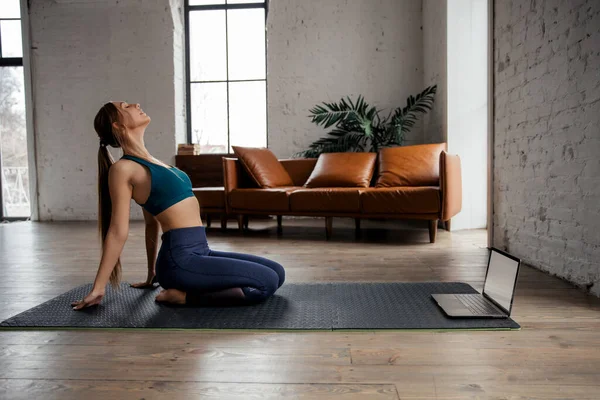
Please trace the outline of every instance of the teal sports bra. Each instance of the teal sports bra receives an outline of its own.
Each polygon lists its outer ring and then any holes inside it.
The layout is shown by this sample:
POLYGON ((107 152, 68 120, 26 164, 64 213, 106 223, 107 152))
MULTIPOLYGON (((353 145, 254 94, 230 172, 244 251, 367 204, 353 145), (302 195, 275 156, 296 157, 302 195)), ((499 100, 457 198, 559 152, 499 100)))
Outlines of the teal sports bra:
POLYGON ((151 214, 155 216, 180 201, 189 197, 194 197, 191 180, 186 173, 175 167, 167 168, 162 166, 131 155, 124 155, 121 159, 127 159, 136 162, 145 166, 149 169, 151 176, 151 189, 150 194, 145 204, 140 205, 151 214))

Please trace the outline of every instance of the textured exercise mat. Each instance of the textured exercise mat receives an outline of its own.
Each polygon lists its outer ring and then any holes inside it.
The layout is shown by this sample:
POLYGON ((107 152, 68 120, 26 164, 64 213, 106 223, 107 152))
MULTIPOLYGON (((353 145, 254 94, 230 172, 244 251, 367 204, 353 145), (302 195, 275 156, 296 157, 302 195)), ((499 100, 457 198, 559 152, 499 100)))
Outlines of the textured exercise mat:
POLYGON ((1 328, 156 328, 179 329, 265 329, 277 330, 395 329, 519 329, 519 325, 511 319, 453 319, 446 317, 431 297, 431 293, 477 293, 469 284, 461 283, 425 282, 421 283, 286 283, 272 297, 257 305, 236 307, 185 307, 165 305, 154 301, 159 289, 135 289, 124 283, 117 292, 109 287, 100 305, 78 311, 72 311, 71 302, 81 299, 89 292, 91 285, 81 286, 2 322, 1 328))

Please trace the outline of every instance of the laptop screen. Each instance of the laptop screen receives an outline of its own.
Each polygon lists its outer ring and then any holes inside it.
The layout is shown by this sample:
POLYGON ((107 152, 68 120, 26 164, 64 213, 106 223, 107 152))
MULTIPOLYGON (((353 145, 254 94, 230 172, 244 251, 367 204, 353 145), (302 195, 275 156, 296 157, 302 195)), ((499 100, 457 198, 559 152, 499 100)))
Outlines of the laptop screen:
POLYGON ((519 261, 506 256, 493 249, 491 251, 488 270, 483 292, 507 311, 510 311, 512 298, 518 271, 519 261))

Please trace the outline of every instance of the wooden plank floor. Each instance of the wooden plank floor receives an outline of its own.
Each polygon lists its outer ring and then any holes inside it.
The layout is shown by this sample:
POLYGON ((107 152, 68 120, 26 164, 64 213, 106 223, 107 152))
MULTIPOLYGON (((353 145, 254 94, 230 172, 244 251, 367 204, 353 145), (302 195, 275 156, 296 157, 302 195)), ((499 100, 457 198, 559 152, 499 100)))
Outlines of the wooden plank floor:
MULTIPOLYGON (((0 399, 186 399, 190 398, 245 399, 600 399, 600 301, 559 280, 525 266, 520 276, 512 317, 523 326, 521 332, 412 332, 408 331, 255 333, 230 331, 193 332, 183 331, 0 331, 0 399)), ((335 219, 333 239, 326 241, 323 219, 284 219, 283 236, 277 237, 275 221, 250 221, 251 231, 243 235, 232 228, 227 232, 211 229, 208 234, 212 249, 250 253, 270 257, 286 267, 287 282, 344 281, 466 281, 481 291, 487 259, 485 231, 438 232, 437 244, 428 244, 427 224, 363 221, 362 237, 355 238, 352 220, 335 219)), ((100 255, 95 223, 17 223, 0 225, 0 321, 78 286, 93 281, 100 255)), ((124 281, 138 281, 145 277, 143 224, 133 223, 123 256, 124 281)))

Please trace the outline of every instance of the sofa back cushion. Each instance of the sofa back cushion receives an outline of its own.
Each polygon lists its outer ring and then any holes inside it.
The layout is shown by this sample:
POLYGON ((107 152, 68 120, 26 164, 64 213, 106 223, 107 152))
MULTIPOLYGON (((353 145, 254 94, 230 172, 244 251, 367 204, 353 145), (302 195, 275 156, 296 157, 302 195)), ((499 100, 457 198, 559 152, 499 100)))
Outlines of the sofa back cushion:
POLYGON ((288 173, 273 153, 268 148, 252 148, 248 147, 232 146, 235 154, 237 156, 247 172, 258 185, 263 188, 269 188, 285 186, 293 186, 293 182, 288 173))
POLYGON ((368 187, 372 177, 375 166, 376 157, 376 153, 356 152, 345 152, 343 153, 324 153, 320 155, 312 172, 304 186, 308 188, 325 187, 368 187))
POLYGON ((386 148, 379 150, 378 173, 376 187, 420 186, 439 186, 439 165, 440 155, 442 151, 446 150, 446 143, 440 143, 436 144, 432 144, 405 146, 386 148))
POLYGON ((294 183, 294 186, 303 186, 306 182, 310 176, 317 162, 317 158, 298 158, 294 159, 281 159, 279 160, 282 165, 286 170, 294 183))

